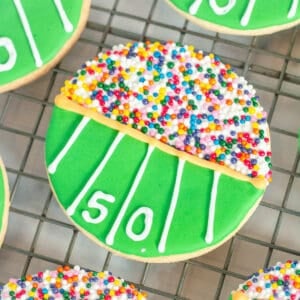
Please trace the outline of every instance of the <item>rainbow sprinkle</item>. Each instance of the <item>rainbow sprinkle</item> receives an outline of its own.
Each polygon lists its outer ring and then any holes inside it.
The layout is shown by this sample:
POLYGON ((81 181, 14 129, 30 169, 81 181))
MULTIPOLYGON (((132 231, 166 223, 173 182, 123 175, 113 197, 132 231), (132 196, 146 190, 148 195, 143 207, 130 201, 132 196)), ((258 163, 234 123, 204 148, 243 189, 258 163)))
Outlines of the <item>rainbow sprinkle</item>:
POLYGON ((266 113, 260 105, 254 89, 244 78, 238 76, 229 65, 222 63, 218 56, 197 51, 193 47, 171 42, 163 43, 135 43, 116 46, 85 63, 72 79, 65 82, 62 92, 67 98, 87 108, 94 110, 107 117, 132 127, 177 149, 218 164, 227 166, 245 175, 255 178, 264 178, 271 182, 271 156, 270 143, 266 113))
POLYGON ((238 290, 246 294, 249 299, 256 299, 273 300, 277 299, 282 300, 300 300, 300 261, 295 261, 289 260, 285 263, 278 263, 274 266, 269 268, 259 270, 258 272, 253 274, 247 281, 240 285, 238 290))
POLYGON ((73 269, 67 266, 59 267, 54 271, 50 271, 40 272, 35 275, 28 275, 19 279, 10 279, 8 283, 2 287, 0 287, 0 300, 11 299, 42 300, 46 299, 51 300, 65 299, 74 300, 82 299, 83 300, 92 300, 96 299, 103 300, 142 300, 146 299, 146 294, 142 292, 137 291, 133 285, 128 283, 122 279, 115 277, 108 271, 100 272, 88 272, 75 265, 73 269))

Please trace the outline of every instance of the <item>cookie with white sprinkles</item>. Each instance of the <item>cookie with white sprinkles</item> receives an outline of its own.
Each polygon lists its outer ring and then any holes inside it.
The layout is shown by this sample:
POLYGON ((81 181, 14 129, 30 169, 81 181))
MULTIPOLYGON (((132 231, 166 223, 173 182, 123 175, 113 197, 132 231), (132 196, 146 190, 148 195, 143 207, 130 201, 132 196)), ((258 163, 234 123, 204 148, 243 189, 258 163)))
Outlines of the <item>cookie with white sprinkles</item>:
POLYGON ((80 299, 85 300, 146 300, 146 293, 138 291, 133 284, 127 282, 121 278, 113 276, 111 272, 107 271, 99 272, 87 271, 77 266, 73 268, 66 266, 61 266, 54 270, 48 270, 32 275, 27 275, 19 279, 11 279, 4 286, 0 286, 0 299, 4 300, 13 299, 38 299, 59 300, 65 299, 76 300, 80 299))
POLYGON ((236 232, 255 210, 271 178, 271 159, 270 140, 266 114, 260 104, 253 87, 243 78, 238 76, 230 66, 222 63, 216 55, 195 50, 193 46, 187 46, 173 43, 145 42, 116 46, 85 63, 65 85, 55 100, 55 104, 46 139, 46 161, 50 183, 58 201, 72 221, 93 240, 113 252, 141 261, 162 262, 176 261, 203 254, 222 244, 236 232))
POLYGON ((230 300, 250 300, 254 299, 275 300, 300 300, 300 261, 295 261, 289 260, 284 263, 279 262, 274 266, 268 268, 262 269, 250 276, 248 280, 247 280, 239 286, 238 290, 233 292, 229 299, 230 300))

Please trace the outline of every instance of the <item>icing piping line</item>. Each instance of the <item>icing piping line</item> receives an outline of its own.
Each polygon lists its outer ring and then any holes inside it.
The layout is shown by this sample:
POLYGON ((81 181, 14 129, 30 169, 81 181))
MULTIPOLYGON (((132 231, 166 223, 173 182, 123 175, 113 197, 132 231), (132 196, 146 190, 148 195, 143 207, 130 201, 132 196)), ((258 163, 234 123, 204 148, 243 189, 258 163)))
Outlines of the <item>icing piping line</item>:
POLYGON ((145 239, 146 239, 150 232, 152 226, 153 220, 153 210, 147 207, 140 207, 139 209, 135 211, 129 220, 126 227, 126 233, 130 239, 131 238, 134 241, 141 241, 145 239), (137 234, 133 232, 133 227, 134 223, 138 217, 143 214, 145 215, 144 224, 144 229, 141 233, 137 234))
POLYGON ((98 200, 101 200, 106 201, 110 203, 114 203, 115 201, 115 197, 109 194, 106 194, 101 191, 96 191, 92 196, 88 202, 88 207, 90 208, 99 210, 99 214, 97 218, 93 218, 88 210, 84 210, 82 213, 82 216, 85 221, 89 223, 95 224, 99 224, 100 223, 105 219, 108 214, 108 210, 103 204, 98 202, 98 200))
POLYGON ((41 67, 43 64, 41 57, 36 45, 29 23, 22 5, 21 0, 13 0, 20 18, 26 35, 35 61, 36 67, 41 67))
POLYGON ((140 182, 145 171, 149 160, 154 149, 154 146, 148 145, 148 147, 146 155, 141 165, 135 178, 132 186, 123 204, 115 221, 111 229, 106 238, 106 243, 109 245, 113 245, 115 235, 123 218, 130 203, 133 197, 140 182))
POLYGON ((83 117, 81 121, 64 147, 57 156, 51 164, 49 165, 48 170, 50 174, 54 174, 55 173, 57 168, 61 161, 70 149, 76 140, 90 120, 91 119, 87 117, 83 117))
POLYGON ((101 162, 88 181, 77 197, 75 199, 72 204, 68 207, 67 212, 68 215, 71 216, 75 213, 77 207, 87 192, 91 187, 101 173, 120 142, 124 136, 124 134, 119 132, 108 150, 104 158, 101 162))
POLYGON ((288 15, 288 19, 289 19, 293 18, 296 14, 299 3, 299 0, 293 0, 293 2, 289 11, 288 15))
POLYGON ((16 62, 17 57, 17 53, 14 45, 11 39, 10 39, 6 37, 2 37, 1 39, 0 37, 0 47, 5 47, 9 55, 8 61, 0 65, 0 72, 7 71, 11 70, 14 66, 16 62))
POLYGON ((69 33, 73 31, 73 25, 70 21, 65 11, 61 2, 61 0, 54 0, 54 3, 57 9, 62 22, 64 27, 64 30, 69 33))
POLYGON ((165 250, 167 238, 171 224, 175 211, 179 194, 181 181, 182 176, 185 163, 185 160, 179 159, 179 163, 178 164, 176 177, 171 203, 166 220, 161 238, 158 247, 158 251, 161 253, 165 252, 165 250))
POLYGON ((221 173, 217 171, 214 171, 213 181, 213 185, 212 185, 210 202, 209 211, 208 222, 206 234, 205 238, 205 242, 208 244, 211 244, 213 240, 214 236, 214 228, 215 210, 216 204, 217 192, 219 180, 221 173))
POLYGON ((241 20, 241 25, 245 27, 246 26, 248 25, 249 21, 253 11, 254 5, 255 7, 256 0, 249 0, 249 2, 246 10, 241 20))
POLYGON ((196 0, 196 2, 195 0, 189 8, 189 13, 192 15, 196 15, 197 11, 198 11, 200 6, 201 6, 203 0, 196 0))
POLYGON ((229 0, 227 5, 220 7, 216 2, 216 0, 209 0, 210 5, 211 7, 217 15, 223 15, 228 13, 235 5, 236 4, 236 0, 229 0))

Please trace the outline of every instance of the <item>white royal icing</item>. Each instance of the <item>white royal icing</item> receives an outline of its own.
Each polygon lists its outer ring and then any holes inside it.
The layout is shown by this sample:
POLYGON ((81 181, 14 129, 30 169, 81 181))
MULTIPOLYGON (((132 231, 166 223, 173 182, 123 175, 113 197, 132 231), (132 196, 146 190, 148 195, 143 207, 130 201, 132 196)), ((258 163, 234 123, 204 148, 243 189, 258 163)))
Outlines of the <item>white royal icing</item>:
POLYGON ((206 230, 205 242, 208 244, 212 243, 214 236, 214 230, 215 210, 216 204, 217 192, 219 180, 221 173, 217 171, 214 171, 213 181, 213 185, 212 185, 210 202, 208 219, 207 232, 206 230))
POLYGON ((135 178, 132 186, 127 196, 111 229, 106 238, 106 243, 109 245, 113 245, 115 235, 123 218, 130 203, 133 197, 140 182, 145 171, 149 160, 154 149, 154 147, 150 145, 148 145, 148 147, 146 155, 141 165, 135 178))
POLYGON ((49 165, 48 170, 50 174, 54 174, 55 173, 57 168, 61 161, 65 156, 68 152, 83 130, 90 120, 91 119, 87 117, 83 117, 83 118, 79 124, 76 128, 72 135, 64 147, 57 156, 51 164, 49 165))
POLYGON ((203 0, 197 0, 193 2, 189 9, 189 13, 192 15, 196 15, 197 11, 198 11, 200 6, 201 6, 203 0))
POLYGON ((185 163, 185 161, 181 159, 179 159, 179 163, 178 164, 176 178, 172 196, 171 203, 169 209, 161 238, 158 247, 158 251, 161 253, 165 252, 166 242, 170 227, 172 222, 176 207, 180 189, 181 180, 185 163))
POLYGON ((54 0, 54 3, 58 11, 60 17, 62 21, 64 28, 65 31, 68 32, 68 33, 73 31, 73 26, 68 17, 66 14, 66 13, 61 2, 61 0, 54 0))
POLYGON ((299 0, 293 0, 291 7, 289 11, 288 16, 289 19, 294 17, 296 14, 298 8, 299 2, 299 0))
POLYGON ((220 7, 216 2, 216 0, 209 0, 210 5, 214 11, 217 15, 222 15, 226 14, 233 8, 236 3, 236 0, 229 0, 227 5, 220 7))
POLYGON ((126 233, 130 239, 131 238, 134 241, 142 241, 142 240, 146 239, 150 232, 152 226, 153 218, 153 210, 147 207, 141 207, 137 210, 136 210, 130 218, 127 224, 126 229, 126 233), (144 215, 145 216, 144 221, 144 228, 142 232, 138 234, 134 233, 133 231, 133 227, 134 223, 136 220, 140 215, 144 215))
POLYGON ((104 158, 101 162, 88 181, 84 187, 80 192, 73 202, 69 207, 67 210, 67 215, 72 216, 75 212, 77 207, 80 203, 82 199, 83 198, 94 183, 103 170, 112 155, 120 142, 122 139, 124 135, 123 133, 119 132, 107 152, 104 158))
POLYGON ((36 67, 41 67, 43 64, 40 54, 34 39, 29 23, 22 5, 21 0, 13 0, 20 18, 27 38, 33 55, 35 61, 36 67))
POLYGON ((14 45, 11 39, 10 39, 6 37, 1 37, 0 40, 0 47, 4 47, 7 51, 9 55, 9 57, 7 61, 5 63, 1 64, 0 65, 0 72, 7 71, 11 70, 14 66, 16 62, 17 57, 17 53, 14 45))
POLYGON ((254 5, 255 7, 256 0, 249 0, 249 2, 246 10, 241 20, 241 25, 243 26, 247 26, 251 17, 253 11, 254 5))
POLYGON ((98 217, 94 218, 93 218, 88 210, 84 210, 82 213, 83 218, 86 222, 96 224, 100 223, 106 218, 108 214, 108 209, 102 204, 98 201, 102 200, 106 201, 110 203, 114 203, 115 201, 115 197, 111 195, 103 193, 104 192, 98 191, 93 194, 93 195, 88 202, 88 207, 94 209, 98 209, 99 213, 98 217))

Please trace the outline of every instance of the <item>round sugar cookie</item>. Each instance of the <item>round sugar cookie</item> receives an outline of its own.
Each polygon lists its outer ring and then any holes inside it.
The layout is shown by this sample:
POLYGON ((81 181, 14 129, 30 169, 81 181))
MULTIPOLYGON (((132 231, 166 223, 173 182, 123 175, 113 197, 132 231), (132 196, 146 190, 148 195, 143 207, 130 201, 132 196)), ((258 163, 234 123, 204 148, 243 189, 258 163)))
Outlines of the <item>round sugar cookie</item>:
POLYGON ((8 217, 9 201, 9 192, 7 176, 2 159, 0 158, 0 247, 2 244, 7 228, 8 217))
POLYGON ((284 263, 279 262, 274 266, 260 270, 249 277, 250 278, 240 285, 237 291, 232 292, 229 300, 250 300, 254 299, 273 300, 300 300, 300 261, 295 261, 289 260, 284 263))
POLYGON ((65 85, 56 99, 46 138, 45 154, 49 180, 58 201, 73 222, 92 239, 107 249, 133 259, 152 262, 167 262, 181 260, 203 254, 222 244, 234 234, 250 216, 258 204, 271 177, 271 160, 270 141, 266 115, 259 103, 253 87, 235 73, 229 65, 223 64, 217 56, 197 51, 192 47, 168 42, 164 44, 146 42, 116 46, 85 63, 65 85))
POLYGON ((121 278, 113 276, 111 272, 107 271, 99 272, 87 271, 77 266, 73 268, 68 266, 64 266, 52 271, 48 270, 32 275, 27 275, 19 279, 10 279, 8 283, 0 287, 0 299, 38 299, 61 300, 65 299, 76 300, 80 299, 85 300, 146 300, 146 293, 138 291, 133 284, 127 282, 121 278))
POLYGON ((300 23, 300 7, 299 0, 273 1, 243 0, 165 0, 168 4, 187 19, 207 29, 222 33, 242 35, 258 35, 269 34, 295 26, 300 23))
POLYGON ((2 14, 0 21, 0 93, 17 88, 36 79, 47 72, 58 63, 76 41, 83 30, 88 16, 90 4, 90 0, 37 0, 33 1, 23 0, 2 0, 0 3, 0 10, 2 14))

